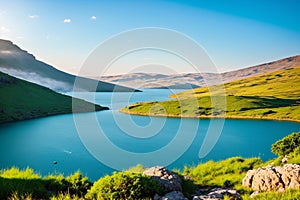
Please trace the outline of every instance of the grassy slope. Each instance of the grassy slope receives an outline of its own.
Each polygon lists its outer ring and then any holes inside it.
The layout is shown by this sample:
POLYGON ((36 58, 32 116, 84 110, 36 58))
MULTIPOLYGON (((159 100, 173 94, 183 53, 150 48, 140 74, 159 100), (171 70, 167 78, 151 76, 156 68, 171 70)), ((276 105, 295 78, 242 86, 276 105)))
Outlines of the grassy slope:
POLYGON ((161 102, 147 102, 134 104, 121 109, 120 111, 126 113, 146 115, 157 115, 179 117, 221 117, 225 116, 229 118, 252 118, 275 119, 282 119, 296 121, 300 121, 300 67, 288 69, 235 81, 224 84, 225 90, 224 96, 217 88, 222 88, 222 86, 214 86, 185 91, 171 96, 177 100, 161 102), (214 92, 210 95, 209 90, 214 92), (211 102, 214 102, 213 106, 211 106, 211 102))
MULTIPOLYGON (((16 78, 0 72, 0 123, 29 119, 46 116, 59 114, 72 113, 72 98, 68 96, 57 93, 47 88, 22 80, 16 78)), ((107 108, 84 101, 85 100, 74 99, 76 102, 77 108, 74 112, 90 112, 95 110, 97 111, 102 110, 107 108)))

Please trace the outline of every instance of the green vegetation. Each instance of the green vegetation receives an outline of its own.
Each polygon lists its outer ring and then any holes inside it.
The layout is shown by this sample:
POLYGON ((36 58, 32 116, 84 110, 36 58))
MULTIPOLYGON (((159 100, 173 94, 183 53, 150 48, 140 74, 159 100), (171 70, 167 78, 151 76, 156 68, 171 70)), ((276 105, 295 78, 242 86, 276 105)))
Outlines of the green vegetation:
POLYGON ((257 194, 259 195, 251 199, 249 195, 243 195, 242 198, 244 200, 296 200, 300 199, 300 190, 288 190, 283 193, 273 192, 263 193, 257 194))
POLYGON ((132 114, 160 116, 181 117, 190 117, 207 118, 216 117, 239 118, 275 119, 282 120, 300 121, 300 67, 284 70, 231 82, 224 84, 224 91, 222 85, 199 88, 182 92, 170 96, 177 99, 163 102, 145 102, 133 104, 121 109, 121 112, 132 114))
POLYGON ((97 111, 102 110, 107 108, 87 102, 83 100, 73 98, 73 103, 77 104, 76 105, 76 109, 72 110, 72 97, 60 94, 53 91, 45 87, 22 80, 16 78, 0 72, 0 123, 29 119, 46 116, 52 115, 69 113, 76 112, 86 112, 97 111))
MULTIPOLYGON (((124 172, 115 172, 111 175, 107 175, 92 183, 78 171, 69 176, 65 177, 61 175, 42 177, 29 168, 22 170, 14 167, 0 171, 0 199, 19 200, 47 199, 54 200, 83 200, 118 199, 151 199, 155 193, 162 194, 164 193, 163 189, 158 186, 157 183, 141 173, 146 169, 141 165, 137 165, 124 172)), ((299 138, 300 132, 293 133, 272 145, 272 151, 280 156, 276 159, 265 162, 258 158, 248 158, 234 157, 219 162, 209 161, 198 165, 194 167, 185 166, 182 172, 178 170, 175 172, 181 177, 183 182, 182 186, 184 195, 190 198, 197 188, 208 189, 216 187, 235 188, 242 194, 243 199, 247 200, 250 199, 250 195, 253 191, 242 186, 242 181, 248 170, 254 169, 272 163, 277 165, 282 164, 281 160, 283 155, 287 154, 289 158, 287 163, 291 163, 300 164, 300 152, 299 150, 300 142, 299 138), (188 180, 183 177, 190 177, 188 180)), ((261 193, 253 199, 256 200, 271 200, 275 199, 292 200, 299 199, 300 195, 300 190, 288 190, 281 193, 272 192, 266 193, 261 193)))
POLYGON ((256 168, 262 165, 262 161, 258 158, 254 158, 244 159, 240 157, 233 157, 220 162, 209 161, 203 164, 198 165, 194 168, 190 168, 186 167, 184 169, 183 174, 190 176, 194 180, 196 184, 202 187, 233 187, 241 184, 242 180, 246 174, 248 170, 256 168))
POLYGON ((116 172, 111 176, 106 176, 102 178, 95 182, 91 189, 90 189, 86 195, 87 199, 99 200, 106 199, 118 199, 122 200, 131 199, 150 199, 157 193, 163 193, 163 189, 158 186, 156 182, 151 180, 151 178, 141 174, 142 173, 122 172, 116 172))
POLYGON ((275 165, 279 165, 283 163, 281 162, 284 157, 287 156, 288 160, 288 163, 296 163, 300 164, 300 132, 296 132, 298 133, 293 133, 276 142, 276 143, 272 145, 272 149, 271 149, 273 153, 278 155, 278 158, 272 161, 275 165))
POLYGON ((276 143, 272 145, 272 149, 271 149, 273 153, 278 155, 279 156, 283 156, 288 155, 296 151, 296 152, 300 152, 300 132, 296 133, 293 133, 276 142, 276 143))
POLYGON ((86 194, 88 189, 91 187, 92 183, 78 171, 71 175, 67 177, 61 175, 53 176, 49 176, 42 178, 39 174, 35 173, 32 169, 28 168, 21 170, 15 167, 9 169, 5 169, 0 171, 0 199, 6 199, 10 197, 12 199, 38 199, 43 198, 50 199, 52 196, 65 194, 71 196, 82 197, 86 194))

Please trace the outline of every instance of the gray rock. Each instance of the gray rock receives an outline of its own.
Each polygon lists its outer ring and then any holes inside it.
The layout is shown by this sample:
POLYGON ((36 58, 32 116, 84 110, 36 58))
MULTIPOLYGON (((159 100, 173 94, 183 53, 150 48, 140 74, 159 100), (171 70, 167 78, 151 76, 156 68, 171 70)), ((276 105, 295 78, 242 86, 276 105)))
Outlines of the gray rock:
POLYGON ((181 187, 182 182, 179 176, 175 173, 166 169, 166 168, 160 166, 156 166, 147 169, 143 172, 145 175, 150 176, 152 180, 156 180, 160 186, 166 190, 166 192, 178 191, 182 192, 182 185, 181 187))
POLYGON ((255 191, 261 192, 264 191, 283 191, 290 188, 296 189, 300 189, 300 165, 294 164, 286 164, 282 167, 278 166, 274 167, 265 167, 259 168, 255 170, 249 170, 244 178, 242 182, 243 186, 250 187, 255 191))
POLYGON ((157 194, 155 194, 153 198, 153 200, 160 200, 161 198, 162 197, 157 194))
POLYGON ((165 194, 165 196, 161 197, 160 200, 189 200, 182 194, 183 193, 178 191, 175 191, 165 194))
POLYGON ((208 194, 204 195, 196 196, 193 197, 193 200, 217 200, 224 199, 225 194, 226 195, 230 197, 230 199, 235 200, 240 200, 241 198, 240 194, 235 190, 233 189, 219 188, 215 188, 211 190, 210 190, 208 194))

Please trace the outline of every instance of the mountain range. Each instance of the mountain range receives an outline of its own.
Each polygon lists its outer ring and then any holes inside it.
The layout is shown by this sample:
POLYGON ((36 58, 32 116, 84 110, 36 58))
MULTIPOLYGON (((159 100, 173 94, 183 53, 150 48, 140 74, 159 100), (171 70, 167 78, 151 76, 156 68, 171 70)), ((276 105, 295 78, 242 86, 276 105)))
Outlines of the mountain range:
POLYGON ((14 44, 10 41, 0 39, 0 71, 8 74, 15 77, 44 86, 56 91, 65 92, 72 91, 75 79, 79 80, 80 84, 77 84, 78 89, 88 91, 95 90, 90 86, 96 86, 96 93, 97 92, 110 92, 114 91, 119 92, 126 92, 139 91, 132 88, 122 86, 114 84, 88 78, 80 77, 61 71, 52 66, 38 60, 31 54, 14 44))
POLYGON ((129 87, 144 88, 157 88, 162 89, 166 88, 175 89, 188 89, 206 86, 207 84, 206 82, 215 84, 224 83, 254 76, 268 73, 280 70, 292 68, 300 65, 300 56, 299 55, 290 57, 271 62, 250 67, 228 72, 220 73, 222 74, 212 73, 196 73, 174 74, 167 75, 163 74, 151 73, 135 73, 116 75, 109 76, 105 76, 101 77, 101 80, 112 83, 119 84, 129 87))

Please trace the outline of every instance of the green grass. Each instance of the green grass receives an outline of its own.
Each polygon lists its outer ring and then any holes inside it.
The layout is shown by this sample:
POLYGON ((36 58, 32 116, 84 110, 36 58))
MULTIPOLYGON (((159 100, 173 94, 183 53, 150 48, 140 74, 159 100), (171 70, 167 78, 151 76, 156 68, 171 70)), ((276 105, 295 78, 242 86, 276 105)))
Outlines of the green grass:
POLYGON ((132 114, 178 117, 193 117, 204 118, 209 117, 246 118, 271 119, 300 121, 300 67, 284 70, 231 82, 221 85, 195 89, 182 92, 177 94, 171 95, 175 100, 160 102, 143 102, 130 105, 119 110, 122 112, 132 114))
POLYGON ((198 185, 202 188, 227 187, 238 187, 235 189, 240 189, 242 181, 248 170, 256 168, 262 165, 263 162, 258 158, 250 158, 246 159, 239 157, 234 157, 218 162, 210 161, 191 168, 185 167, 182 174, 187 175, 193 179, 194 183, 198 185))
POLYGON ((69 176, 65 177, 61 175, 42 177, 38 174, 33 171, 33 169, 28 168, 21 170, 15 167, 9 169, 5 169, 0 171, 0 199, 2 200, 11 198, 12 199, 49 199, 52 197, 57 197, 59 200, 59 196, 64 195, 68 195, 80 198, 84 196, 92 185, 88 178, 84 176, 78 171, 73 174, 69 176))
POLYGON ((259 195, 251 199, 249 195, 243 195, 242 198, 244 200, 299 200, 300 198, 300 190, 294 190, 290 189, 282 193, 274 192, 263 193, 257 194, 259 195))
MULTIPOLYGON (((86 200, 107 198, 115 196, 122 199, 133 199, 138 196, 142 199, 151 199, 150 196, 157 192, 162 192, 155 184, 151 183, 150 179, 141 175, 141 170, 145 167, 138 165, 124 172, 116 172, 110 176, 108 175, 101 178, 93 184, 88 183, 88 179, 77 172, 67 177, 61 175, 42 177, 36 173, 31 169, 20 170, 14 167, 10 169, 0 171, 0 199, 24 200, 43 199, 57 200, 72 199, 77 200, 86 199, 86 200), (148 193, 145 193, 145 188, 148 193)), ((210 161, 198 165, 194 167, 189 167, 185 166, 183 172, 176 171, 183 180, 183 192, 186 197, 191 197, 195 192, 195 188, 210 189, 216 187, 236 188, 242 195, 244 199, 250 199, 249 197, 253 190, 242 186, 242 180, 248 170, 257 168, 262 166, 266 166, 269 162, 274 162, 274 160, 263 162, 258 158, 248 158, 235 157, 216 162, 210 161), (188 175, 192 180, 186 180, 182 178, 188 175)), ((259 194, 255 199, 259 200, 264 199, 282 199, 290 200, 299 198, 300 190, 289 190, 282 193, 271 192, 259 194)))
MULTIPOLYGON (((10 122, 15 121, 28 119, 59 114, 72 113, 72 97, 71 97, 57 93, 45 87, 22 80, 16 78, 0 72, 0 123, 10 122)), ((83 100, 73 98, 73 102, 76 106, 76 109, 74 109, 74 112, 86 112, 97 111, 102 110, 107 108, 87 102, 83 100)))
MULTIPOLYGON (((273 72, 262 75, 247 78, 239 80, 226 83, 224 85, 226 92, 226 94, 230 95, 241 96, 257 96, 272 97, 292 99, 299 99, 300 95, 300 66, 294 68, 273 72)), ((174 97, 181 98, 191 96, 201 97, 205 96, 209 96, 209 89, 213 90, 213 87, 204 87, 191 90, 185 91, 172 96, 174 97)))

